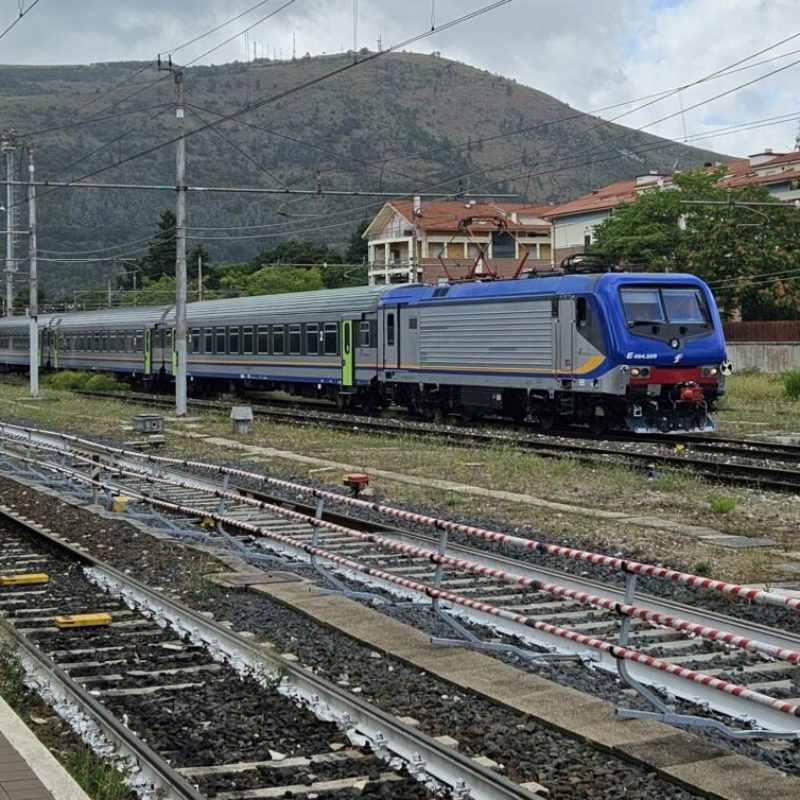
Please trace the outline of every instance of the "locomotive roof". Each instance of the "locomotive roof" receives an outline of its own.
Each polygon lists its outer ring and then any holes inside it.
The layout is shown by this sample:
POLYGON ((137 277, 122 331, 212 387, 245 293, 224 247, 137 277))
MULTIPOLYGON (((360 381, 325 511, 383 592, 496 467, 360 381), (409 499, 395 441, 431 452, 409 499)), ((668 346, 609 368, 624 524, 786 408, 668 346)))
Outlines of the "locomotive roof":
POLYGON ((615 291, 618 286, 629 284, 688 284, 702 286, 702 281, 693 275, 676 273, 594 273, 583 275, 563 275, 525 279, 483 282, 478 281, 438 285, 409 284, 390 289, 381 299, 380 305, 399 303, 414 305, 426 302, 466 301, 491 298, 498 299, 543 295, 548 296, 578 294, 606 293, 615 291))

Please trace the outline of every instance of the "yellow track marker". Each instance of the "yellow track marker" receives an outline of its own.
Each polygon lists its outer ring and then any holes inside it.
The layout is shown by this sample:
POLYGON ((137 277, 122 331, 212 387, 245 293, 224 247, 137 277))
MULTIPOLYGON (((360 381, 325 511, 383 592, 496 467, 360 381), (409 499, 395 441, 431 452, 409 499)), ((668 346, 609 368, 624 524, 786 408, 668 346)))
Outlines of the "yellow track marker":
POLYGON ((123 513, 126 509, 129 502, 129 498, 122 495, 117 495, 112 498, 111 511, 117 513, 123 513))
POLYGON ((16 586, 34 584, 40 584, 49 582, 49 575, 45 573, 27 573, 29 574, 9 575, 0 576, 0 585, 5 586, 16 586))
POLYGON ((54 617, 54 623, 59 629, 83 627, 103 626, 111 624, 112 619, 111 615, 107 613, 88 613, 74 615, 60 616, 54 617))

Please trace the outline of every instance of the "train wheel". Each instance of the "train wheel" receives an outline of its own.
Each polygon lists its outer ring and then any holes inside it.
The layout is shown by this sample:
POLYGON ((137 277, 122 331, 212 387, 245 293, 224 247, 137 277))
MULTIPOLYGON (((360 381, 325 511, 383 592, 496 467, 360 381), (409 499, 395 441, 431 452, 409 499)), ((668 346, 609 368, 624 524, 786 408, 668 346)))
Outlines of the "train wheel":
POLYGON ((599 415, 593 414, 590 421, 590 431, 595 436, 602 436, 608 429, 608 417, 604 415, 599 415))
POLYGON ((546 406, 538 412, 539 427, 542 431, 547 432, 551 431, 555 428, 558 416, 554 407, 546 406))

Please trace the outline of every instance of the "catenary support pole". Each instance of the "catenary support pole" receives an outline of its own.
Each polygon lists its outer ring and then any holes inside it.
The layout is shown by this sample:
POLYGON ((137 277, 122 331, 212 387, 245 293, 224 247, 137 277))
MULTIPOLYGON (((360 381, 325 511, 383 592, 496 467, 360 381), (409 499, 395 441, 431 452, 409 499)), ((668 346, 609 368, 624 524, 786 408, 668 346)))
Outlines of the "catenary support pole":
POLYGON ((38 287, 37 264, 36 215, 36 195, 33 146, 28 145, 28 160, 29 182, 28 193, 29 215, 29 251, 30 271, 29 296, 30 340, 30 395, 34 398, 39 397, 39 342, 38 319, 38 287))
POLYGON ((184 103, 184 89, 183 74, 179 69, 174 72, 175 87, 177 134, 176 167, 176 191, 177 195, 176 210, 176 291, 174 345, 176 353, 175 388, 175 415, 179 417, 187 414, 187 366, 186 362, 187 348, 186 336, 187 332, 186 309, 187 295, 186 228, 185 140, 184 103))
POLYGON ((6 188, 6 252, 5 275, 6 280, 5 287, 5 316, 13 316, 14 284, 14 275, 16 268, 14 257, 14 234, 16 218, 14 196, 14 185, 10 182, 14 179, 15 159, 15 143, 13 132, 4 132, 2 146, 6 159, 6 173, 8 182, 6 188))

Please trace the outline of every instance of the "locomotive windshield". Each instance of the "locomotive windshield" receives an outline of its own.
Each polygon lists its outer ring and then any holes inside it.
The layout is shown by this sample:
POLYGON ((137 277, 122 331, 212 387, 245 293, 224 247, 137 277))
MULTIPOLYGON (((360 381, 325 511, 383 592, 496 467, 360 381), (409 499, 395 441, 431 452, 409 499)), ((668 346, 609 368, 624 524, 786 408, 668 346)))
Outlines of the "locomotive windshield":
POLYGON ((626 321, 629 326, 674 324, 681 325, 706 325, 709 321, 708 312, 701 291, 694 287, 662 287, 627 287, 620 290, 626 321))

